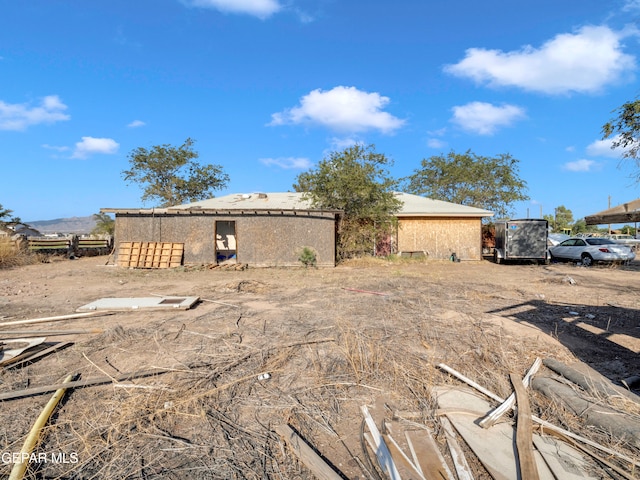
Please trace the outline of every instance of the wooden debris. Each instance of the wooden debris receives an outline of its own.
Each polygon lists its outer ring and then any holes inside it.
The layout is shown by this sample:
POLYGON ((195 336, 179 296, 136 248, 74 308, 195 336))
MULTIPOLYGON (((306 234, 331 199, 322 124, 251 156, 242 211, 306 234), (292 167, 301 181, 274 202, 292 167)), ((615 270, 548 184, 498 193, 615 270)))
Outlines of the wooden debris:
POLYGON ((55 351, 64 349, 74 344, 71 342, 59 342, 41 350, 34 351, 33 349, 13 358, 9 361, 0 365, 6 368, 14 368, 30 362, 32 362, 49 354, 55 351))
POLYGON ((14 358, 34 347, 43 343, 46 339, 46 337, 30 338, 7 339, 3 341, 3 349, 0 349, 0 366, 2 366, 9 362, 14 358), (10 349, 4 348, 13 344, 17 347, 10 349))
POLYGON ((248 269, 248 264, 242 263, 223 263, 219 264, 214 263, 207 265, 207 269, 222 269, 227 270, 242 271, 248 269))
POLYGON ((370 431, 373 445, 372 446, 380 465, 384 471, 386 471, 392 480, 401 480, 401 478, 390 452, 366 406, 362 406, 361 408, 366 424, 370 431))
POLYGON ((55 393, 46 405, 31 429, 20 452, 19 462, 15 462, 10 474, 9 480, 19 480, 23 478, 29 463, 29 459, 37 443, 42 430, 51 416, 54 410, 68 389, 74 375, 69 375, 64 381, 62 385, 55 393))
MULTIPOLYGON (((426 480, 417 460, 411 461, 398 444, 393 438, 390 433, 383 433, 382 436, 389 450, 394 461, 403 465, 410 471, 410 478, 416 477, 422 480, 426 480)), ((410 447, 413 453, 414 450, 410 447)))
MULTIPOLYGON (((626 462, 635 467, 640 467, 640 461, 631 458, 588 439, 572 432, 564 429, 544 420, 532 415, 532 420, 555 434, 563 435, 563 436, 590 446, 602 452, 606 453, 626 462)), ((442 363, 437 366, 446 371, 460 380, 476 389, 490 398, 501 403, 505 401, 502 398, 471 380, 454 369, 442 363)))
POLYGON ((415 454, 419 467, 423 473, 425 478, 429 480, 434 479, 442 479, 453 480, 454 476, 445 461, 431 433, 427 430, 413 431, 406 431, 405 435, 415 454))
POLYGON ((117 255, 117 265, 121 267, 138 268, 174 268, 181 265, 184 251, 184 243, 158 242, 120 242, 117 255))
POLYGON ((515 391, 517 407, 517 418, 516 441, 519 463, 520 476, 524 479, 531 480, 536 480, 540 478, 534 458, 533 445, 533 435, 531 413, 530 403, 522 380, 516 374, 510 374, 510 379, 515 391))
POLYGON ((65 320, 77 319, 86 317, 106 315, 112 315, 114 312, 104 311, 97 312, 92 312, 78 313, 66 315, 50 317, 12 321, 0 323, 0 327, 25 324, 41 323, 65 320))
POLYGON ((571 387, 548 377, 538 377, 531 383, 534 388, 548 397, 566 406, 574 413, 582 418, 586 424, 594 426, 620 440, 628 442, 640 448, 640 424, 630 416, 621 412, 582 397, 571 387))
POLYGON ((99 334, 104 333, 104 329, 93 329, 91 330, 46 330, 34 331, 22 330, 0 331, 0 338, 6 338, 6 336, 10 336, 17 335, 21 336, 25 338, 45 336, 60 336, 69 335, 92 334, 99 334))
POLYGON ((582 363, 575 366, 568 366, 554 359, 548 358, 543 361, 545 366, 569 380, 595 396, 622 397, 640 404, 640 397, 623 388, 616 386, 607 378, 587 365, 582 363))
MULTIPOLYGON (((484 428, 488 428, 495 424, 504 414, 512 409, 516 400, 516 393, 514 392, 498 407, 478 423, 484 428)), ((527 388, 530 384, 531 379, 539 369, 542 364, 542 360, 537 357, 533 364, 528 371, 522 381, 525 388, 527 388)))
POLYGON ((290 427, 285 424, 277 425, 275 430, 285 441, 304 465, 319 479, 324 480, 340 480, 344 477, 339 474, 311 447, 290 427))
POLYGON ((31 388, 22 390, 5 392, 0 394, 0 400, 10 400, 40 394, 46 393, 57 390, 61 388, 74 388, 98 385, 129 380, 157 375, 167 372, 164 370, 156 370, 158 369, 118 375, 112 378, 107 376, 84 380, 73 381, 66 384, 57 384, 31 388))
MULTIPOLYGON (((494 479, 501 480, 526 479, 525 475, 520 476, 517 461, 518 453, 516 447, 517 432, 511 424, 501 422, 486 430, 476 423, 490 407, 488 402, 467 389, 445 386, 433 389, 439 406, 458 432, 494 479)), ((534 451, 534 456, 539 476, 541 480, 571 480, 598 479, 602 477, 591 474, 592 463, 588 462, 583 455, 568 445, 549 439, 555 442, 555 449, 551 454, 561 459, 561 469, 554 472, 541 451, 534 451)))
POLYGON ((467 461, 464 453, 456 438, 456 435, 450 422, 444 415, 440 419, 440 423, 442 426, 456 472, 458 480, 474 480, 471 469, 467 461))

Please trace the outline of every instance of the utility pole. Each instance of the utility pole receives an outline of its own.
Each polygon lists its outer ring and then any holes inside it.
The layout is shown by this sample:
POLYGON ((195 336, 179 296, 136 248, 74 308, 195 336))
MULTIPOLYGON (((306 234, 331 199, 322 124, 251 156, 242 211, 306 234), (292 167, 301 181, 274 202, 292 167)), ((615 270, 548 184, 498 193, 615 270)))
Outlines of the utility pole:
MULTIPOLYGON (((608 199, 608 209, 612 208, 611 207, 611 197, 609 194, 608 199)), ((608 224, 608 234, 611 234, 611 224, 608 224)))

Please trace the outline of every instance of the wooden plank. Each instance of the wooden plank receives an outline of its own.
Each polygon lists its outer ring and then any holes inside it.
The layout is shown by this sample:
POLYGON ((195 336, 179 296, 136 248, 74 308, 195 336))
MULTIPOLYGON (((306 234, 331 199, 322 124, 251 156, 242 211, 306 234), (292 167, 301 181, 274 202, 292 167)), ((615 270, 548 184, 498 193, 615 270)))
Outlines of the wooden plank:
POLYGON ((93 329, 89 330, 39 330, 35 331, 29 330, 0 330, 0 343, 2 338, 7 338, 17 336, 27 337, 25 338, 44 336, 62 336, 67 335, 90 334, 99 334, 104 333, 104 329, 93 329))
POLYGON ((381 434, 388 447, 394 461, 403 465, 409 470, 411 474, 410 478, 416 477, 421 480, 426 480, 420 467, 409 459, 398 444, 389 433, 381 434))
POLYGON ((406 431, 405 435, 418 461, 419 467, 424 476, 428 480, 453 480, 454 476, 445 461, 434 439, 428 430, 423 430, 419 431, 406 431))
POLYGON ((98 385, 130 380, 140 378, 166 373, 168 370, 150 370, 146 371, 136 372, 118 375, 113 377, 104 376, 91 379, 74 381, 67 384, 56 384, 31 388, 15 391, 4 392, 0 394, 0 400, 10 400, 20 398, 51 392, 63 388, 74 388, 98 385))
POLYGON ((63 320, 69 320, 92 316, 110 315, 114 314, 112 312, 104 311, 94 312, 78 313, 66 315, 49 317, 45 317, 33 319, 17 320, 0 323, 0 327, 17 325, 28 324, 40 323, 44 323, 63 320))
POLYGON ((18 367, 28 362, 31 362, 43 357, 55 351, 64 349, 74 344, 71 342, 59 342, 47 348, 40 350, 29 352, 28 351, 14 358, 2 366, 7 369, 18 367))
POLYGON ((118 266, 133 268, 174 268, 181 265, 184 251, 184 243, 158 242, 120 242, 118 250, 118 266))
POLYGON ((344 477, 340 475, 319 455, 295 432, 286 424, 277 425, 275 430, 285 441, 304 465, 320 480, 342 480, 344 477))
POLYGON ((474 480, 474 478, 470 467, 467 461, 464 453, 457 439, 450 421, 444 416, 440 418, 440 424, 442 425, 449 450, 455 467, 458 480, 474 480))
POLYGON ((376 456, 378 459, 380 465, 388 474, 392 480, 401 480, 401 477, 396 467, 390 452, 373 419, 366 406, 362 406, 361 408, 367 427, 368 427, 374 442, 376 456))
MULTIPOLYGON (((484 428, 489 428, 497 422, 501 416, 512 409, 516 401, 515 392, 513 392, 505 401, 482 420, 480 421, 480 425, 484 428)), ((539 369, 542 364, 542 360, 537 357, 533 364, 528 371, 522 381, 523 385, 527 387, 531 384, 531 379, 539 369)))
POLYGON ((522 380, 516 374, 510 374, 510 379, 515 391, 517 407, 517 418, 516 441, 521 478, 528 480, 536 480, 540 479, 534 457, 533 446, 532 441, 533 435, 531 413, 529 399, 522 380))

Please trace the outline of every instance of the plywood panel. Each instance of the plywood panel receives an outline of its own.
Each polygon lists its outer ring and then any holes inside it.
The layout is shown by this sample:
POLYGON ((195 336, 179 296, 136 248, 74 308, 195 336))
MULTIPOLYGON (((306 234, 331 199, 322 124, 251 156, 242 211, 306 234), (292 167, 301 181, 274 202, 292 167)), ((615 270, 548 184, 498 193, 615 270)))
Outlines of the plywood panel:
POLYGON ((448 259, 453 252, 462 260, 481 260, 481 220, 476 218, 468 218, 413 217, 399 219, 398 238, 398 251, 405 252, 426 251, 430 259, 448 259))
POLYGON ((134 268, 173 268, 181 265, 184 249, 184 243, 156 242, 121 242, 119 245, 117 260, 118 266, 134 268))

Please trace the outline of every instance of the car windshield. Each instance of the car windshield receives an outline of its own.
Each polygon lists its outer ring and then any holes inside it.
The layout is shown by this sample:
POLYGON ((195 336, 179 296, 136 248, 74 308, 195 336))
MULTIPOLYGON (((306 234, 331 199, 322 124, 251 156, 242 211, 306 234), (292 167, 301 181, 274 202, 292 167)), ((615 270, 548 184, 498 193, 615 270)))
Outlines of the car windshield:
POLYGON ((586 238, 585 240, 588 244, 593 245, 599 245, 613 244, 617 243, 610 239, 602 238, 597 238, 593 237, 591 238, 586 238))

